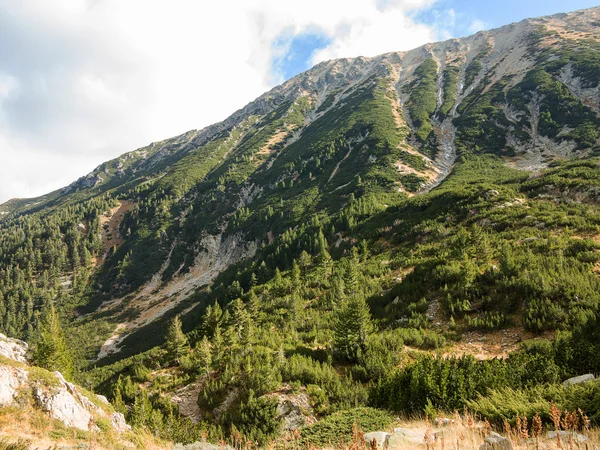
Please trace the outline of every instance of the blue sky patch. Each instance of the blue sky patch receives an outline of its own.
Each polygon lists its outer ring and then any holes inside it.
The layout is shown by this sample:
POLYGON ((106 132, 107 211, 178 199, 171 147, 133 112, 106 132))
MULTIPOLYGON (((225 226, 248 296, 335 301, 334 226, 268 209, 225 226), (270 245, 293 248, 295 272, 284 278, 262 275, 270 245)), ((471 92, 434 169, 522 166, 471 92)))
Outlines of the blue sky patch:
POLYGON ((275 47, 283 48, 287 47, 287 52, 282 56, 275 59, 274 66, 278 72, 282 73, 286 80, 310 68, 312 56, 315 51, 326 47, 331 43, 331 39, 326 35, 315 32, 308 32, 291 37, 287 36, 283 36, 275 43, 275 47))

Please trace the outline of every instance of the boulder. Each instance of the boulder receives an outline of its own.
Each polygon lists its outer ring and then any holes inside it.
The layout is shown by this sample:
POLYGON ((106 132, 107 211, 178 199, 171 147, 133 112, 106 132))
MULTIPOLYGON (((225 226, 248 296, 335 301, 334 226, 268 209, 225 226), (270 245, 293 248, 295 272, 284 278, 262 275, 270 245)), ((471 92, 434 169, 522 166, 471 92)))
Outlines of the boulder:
POLYGON ((49 373, 43 369, 29 367, 25 358, 28 348, 26 343, 16 339, 11 339, 0 333, 0 356, 16 362, 0 362, 0 406, 8 406, 13 404, 17 398, 22 398, 20 404, 31 403, 26 399, 31 399, 30 395, 19 396, 22 391, 33 393, 34 406, 44 411, 51 417, 59 420, 67 426, 86 431, 97 431, 98 427, 94 423, 94 416, 109 419, 114 429, 119 432, 127 431, 131 429, 126 423, 123 415, 119 413, 113 413, 110 408, 103 408, 100 404, 110 405, 108 401, 104 396, 97 396, 97 400, 83 394, 81 389, 74 384, 67 381, 60 372, 49 373), (34 368, 38 371, 34 375, 34 368))
POLYGON ((28 349, 28 345, 24 342, 17 339, 13 339, 8 337, 3 334, 0 334, 0 355, 9 359, 22 363, 27 363, 26 356, 28 349))
POLYGON ((88 410, 83 407, 67 389, 64 385, 57 388, 48 388, 37 385, 34 389, 34 397, 36 401, 44 411, 48 413, 51 417, 59 420, 69 427, 73 427, 81 430, 88 431, 93 427, 92 415, 88 410))
POLYGON ((17 396, 20 388, 27 382, 28 374, 25 370, 8 366, 0 366, 0 406, 7 406, 13 403, 14 400, 17 396))
POLYGON ((407 444, 413 446, 419 444, 429 444, 433 443, 442 436, 442 432, 439 430, 429 430, 427 443, 425 440, 426 429, 395 428, 394 428, 394 432, 390 438, 388 444, 389 448, 407 447, 407 444))
POLYGON ((384 450, 388 448, 389 440, 392 435, 389 433, 381 431, 374 431, 376 432, 371 432, 364 434, 364 438, 367 446, 371 447, 372 443, 375 442, 378 449, 384 450))
POLYGON ((566 431, 560 430, 562 431, 549 431, 546 435, 548 439, 556 439, 559 435, 562 442, 568 442, 572 441, 580 443, 585 442, 589 439, 585 436, 575 432, 566 431))
POLYGON ((97 399, 103 403, 107 405, 111 404, 110 403, 109 401, 104 395, 96 394, 97 399))
POLYGON ((288 399, 283 399, 285 400, 281 400, 277 407, 277 412, 278 416, 283 422, 283 427, 285 430, 292 431, 300 428, 305 425, 305 419, 300 406, 296 403, 288 399))
POLYGON ((231 446, 227 445, 223 446, 220 446, 206 442, 196 442, 194 443, 185 445, 181 444, 176 444, 173 450, 235 450, 231 446))
POLYGON ((131 426, 130 426, 126 423, 124 415, 121 413, 116 412, 112 414, 110 423, 117 432, 120 432, 131 431, 131 426))
POLYGON ((497 433, 492 432, 484 439, 484 443, 480 446, 479 450, 511 450, 513 449, 511 441, 497 433))
POLYGON ((437 418, 433 420, 433 424, 437 426, 447 426, 453 424, 454 424, 455 420, 447 418, 437 418))
POLYGON ((590 381, 594 381, 596 377, 592 374, 586 374, 584 375, 583 375, 567 379, 562 384, 566 387, 578 384, 582 384, 590 381))
POLYGON ((313 410, 307 393, 303 390, 296 392, 288 385, 284 385, 276 392, 266 395, 277 400, 277 410, 278 420, 282 421, 282 428, 286 431, 294 431, 306 425, 315 421, 313 414, 313 410))

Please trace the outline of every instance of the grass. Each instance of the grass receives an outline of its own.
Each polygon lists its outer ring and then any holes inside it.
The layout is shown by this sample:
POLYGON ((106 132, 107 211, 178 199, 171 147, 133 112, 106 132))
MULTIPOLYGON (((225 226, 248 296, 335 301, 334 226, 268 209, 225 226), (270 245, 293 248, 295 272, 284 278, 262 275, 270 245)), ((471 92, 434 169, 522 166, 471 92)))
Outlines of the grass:
POLYGON ((99 450, 139 448, 152 449, 164 449, 171 448, 172 444, 157 439, 144 430, 139 430, 118 434, 112 427, 107 419, 98 419, 97 424, 100 429, 100 432, 89 432, 67 427, 58 420, 51 420, 46 413, 29 405, 20 405, 0 408, 0 450, 10 450, 68 448, 93 448, 99 450))

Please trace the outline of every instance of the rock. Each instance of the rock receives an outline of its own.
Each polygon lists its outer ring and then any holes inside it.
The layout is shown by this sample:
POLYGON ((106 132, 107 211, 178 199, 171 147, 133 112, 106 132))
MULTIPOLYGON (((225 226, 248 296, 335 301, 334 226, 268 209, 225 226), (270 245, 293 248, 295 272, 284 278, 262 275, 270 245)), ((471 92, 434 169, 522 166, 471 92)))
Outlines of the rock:
POLYGON ((375 441, 377 448, 383 450, 388 448, 389 439, 392 435, 389 433, 381 431, 374 431, 376 432, 371 432, 364 434, 364 438, 367 446, 371 447, 372 442, 375 441))
POLYGON ((305 419, 301 409, 299 406, 291 401, 286 399, 279 404, 277 408, 278 417, 283 421, 283 427, 285 430, 292 431, 302 427, 305 423, 305 419))
POLYGON ((485 438, 484 443, 480 446, 479 450, 513 450, 512 444, 509 439, 506 438, 495 432, 491 432, 490 435, 485 438))
POLYGON ((124 415, 121 413, 116 412, 112 414, 110 422, 114 429, 118 432, 132 431, 131 430, 131 426, 130 426, 126 423, 124 415))
POLYGON ((549 431, 546 435, 548 439, 556 439, 559 435, 562 442, 567 442, 572 441, 581 443, 587 441, 588 439, 587 437, 576 432, 564 431, 549 431))
POLYGON ((0 356, 16 362, 0 363, 0 406, 12 405, 17 397, 21 407, 32 403, 30 395, 19 396, 21 392, 33 392, 33 407, 37 407, 47 413, 51 417, 59 420, 67 426, 86 431, 99 431, 98 427, 94 423, 94 418, 108 418, 114 429, 120 432, 132 429, 126 424, 123 414, 113 413, 111 409, 98 406, 99 403, 110 405, 105 396, 98 396, 94 401, 82 393, 81 389, 74 384, 66 381, 60 372, 51 373, 37 367, 36 377, 30 376, 32 368, 28 366, 25 358, 28 348, 26 343, 0 334, 0 356))
POLYGON ((51 417, 62 421, 66 426, 76 428, 88 432, 93 425, 92 416, 89 411, 84 408, 67 389, 64 385, 58 388, 50 388, 39 386, 34 387, 34 397, 36 401, 44 411, 48 413, 51 417))
POLYGON ((173 450, 235 450, 229 445, 224 446, 220 446, 206 442, 196 442, 194 443, 185 445, 181 444, 176 444, 173 450))
POLYGON ((18 362, 23 363, 27 363, 26 356, 28 349, 28 345, 24 342, 17 339, 13 339, 8 337, 3 334, 0 334, 0 355, 18 362))
POLYGON ((283 429, 287 431, 293 431, 315 421, 313 414, 313 410, 308 396, 304 390, 296 392, 288 385, 284 385, 280 390, 267 396, 277 399, 277 407, 278 419, 282 421, 283 429))
POLYGON ((528 237, 530 238, 526 238, 522 240, 523 243, 527 243, 532 242, 539 240, 539 238, 535 237, 528 237))
POLYGON ((439 426, 447 426, 454 423, 455 422, 453 419, 445 418, 437 418, 433 420, 434 425, 439 426))
POLYGON ((392 449, 406 447, 407 443, 412 445, 419 444, 434 443, 436 439, 436 435, 442 436, 441 435, 439 430, 433 431, 429 430, 429 438, 427 443, 425 440, 425 436, 428 430, 422 429, 394 428, 394 433, 389 439, 388 447, 392 449))
POLYGON ((14 400, 17 396, 20 388, 27 382, 28 374, 25 370, 8 366, 0 366, 0 406, 7 406, 13 403, 14 400))
MULTIPOLYGON (((94 416, 108 417, 105 411, 80 392, 77 386, 65 380, 60 372, 53 372, 59 386, 44 386, 37 384, 33 390, 36 403, 53 418, 60 420, 67 426, 86 431, 98 431, 98 427, 94 423, 94 416)), ((110 423, 116 431, 121 432, 131 430, 131 427, 126 423, 123 414, 114 412, 110 417, 110 423)), ((104 396, 104 401, 107 401, 104 396)))
POLYGON ((500 195, 498 190, 490 190, 488 191, 487 191, 485 195, 487 200, 488 199, 491 198, 491 197, 500 195))
POLYGON ((110 403, 108 399, 103 395, 101 395, 97 394, 96 397, 103 403, 109 405, 110 403))
POLYGON ((566 380, 561 384, 566 387, 578 384, 582 384, 590 381, 594 381, 596 377, 592 374, 586 374, 579 376, 570 378, 566 380))

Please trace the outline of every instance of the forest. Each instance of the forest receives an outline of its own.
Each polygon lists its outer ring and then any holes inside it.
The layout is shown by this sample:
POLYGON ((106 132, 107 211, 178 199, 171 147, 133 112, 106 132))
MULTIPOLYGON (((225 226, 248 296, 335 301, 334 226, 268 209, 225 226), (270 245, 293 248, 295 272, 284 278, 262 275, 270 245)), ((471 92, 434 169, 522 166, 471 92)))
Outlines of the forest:
POLYGON ((565 72, 574 73, 585 90, 599 87, 598 42, 566 39, 536 27, 524 42, 535 66, 519 75, 503 75, 494 49, 486 39, 467 59, 455 58, 442 63, 432 52, 420 56, 406 80, 398 81, 392 59, 372 62, 372 72, 356 70, 365 60, 357 59, 348 71, 327 73, 327 86, 315 94, 306 79, 287 97, 276 89, 240 119, 219 128, 209 137, 193 132, 152 145, 98 167, 106 182, 90 188, 70 187, 35 201, 18 200, 0 219, 0 333, 29 342, 32 362, 107 398, 129 423, 161 438, 182 444, 205 440, 241 448, 272 447, 291 440, 295 449, 351 442, 358 426, 365 432, 389 428, 396 418, 431 420, 463 414, 498 430, 530 424, 547 429, 581 430, 600 425, 600 381, 565 387, 564 380, 600 370, 600 169, 598 115, 567 82, 565 72), (280 411, 281 399, 301 400, 301 427, 290 428, 280 411), (444 168, 437 159, 442 151, 440 121, 452 128, 452 163, 444 168), (173 398, 192 385, 195 417, 181 413, 173 398), (168 287, 194 277, 207 277, 180 297, 168 287), (522 160, 539 150, 539 164, 533 169, 522 160), (118 351, 102 353, 102 347, 118 337, 118 351), (127 204, 115 230, 110 228, 116 210, 127 204), (169 305, 146 322, 150 308, 169 305), (499 341, 482 350, 484 339, 499 341))

